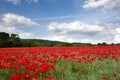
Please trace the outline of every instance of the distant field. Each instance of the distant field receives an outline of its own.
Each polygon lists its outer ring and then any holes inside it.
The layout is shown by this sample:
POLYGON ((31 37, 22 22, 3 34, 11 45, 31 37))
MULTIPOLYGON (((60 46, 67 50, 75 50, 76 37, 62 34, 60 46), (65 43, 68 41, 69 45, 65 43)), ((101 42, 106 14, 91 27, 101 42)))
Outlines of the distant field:
POLYGON ((61 47, 63 48, 58 47, 54 47, 38 48, 34 47, 30 48, 0 48, 0 80, 120 80, 120 46, 88 46, 84 47, 61 47))

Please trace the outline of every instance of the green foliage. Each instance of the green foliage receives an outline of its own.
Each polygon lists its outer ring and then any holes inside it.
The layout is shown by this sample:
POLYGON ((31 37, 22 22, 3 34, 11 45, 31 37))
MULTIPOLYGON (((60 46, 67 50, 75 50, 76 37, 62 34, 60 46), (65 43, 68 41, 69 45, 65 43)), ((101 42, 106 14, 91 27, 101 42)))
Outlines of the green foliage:
POLYGON ((12 72, 8 72, 10 71, 6 69, 1 70, 3 69, 0 69, 0 80, 6 80, 11 77, 12 77, 13 73, 12 72))
POLYGON ((1 32, 0 35, 0 47, 7 47, 7 46, 10 42, 9 38, 9 34, 4 32, 1 32))
POLYGON ((120 72, 119 65, 119 64, 113 60, 107 59, 103 61, 97 60, 94 62, 88 65, 84 63, 79 63, 75 61, 70 62, 72 61, 61 60, 57 62, 55 66, 56 66, 56 71, 57 72, 53 73, 53 77, 56 77, 57 79, 58 80, 102 80, 103 75, 104 76, 108 79, 106 80, 116 80, 120 79, 120 76, 115 77, 117 78, 113 77, 113 73, 116 73, 118 76, 120 72), (64 72, 64 76, 62 75, 64 72), (117 68, 119 69, 116 69, 117 68))
POLYGON ((62 44, 57 44, 54 46, 59 47, 68 47, 73 45, 69 43, 60 43, 62 44))
POLYGON ((17 47, 21 46, 21 41, 18 35, 16 34, 11 34, 11 36, 9 36, 9 34, 4 32, 0 32, 0 47, 17 47))
MULTIPOLYGON (((100 60, 97 60, 92 63, 88 64, 83 63, 85 62, 80 63, 73 60, 74 61, 68 60, 66 60, 62 59, 56 62, 55 66, 56 70, 55 71, 51 71, 51 73, 52 77, 56 78, 58 80, 102 80, 102 77, 106 77, 107 80, 119 80, 120 78, 120 67, 119 69, 120 64, 115 61, 110 59, 110 58, 106 59, 104 61, 100 60), (115 72, 117 75, 115 78, 113 75, 115 72)), ((0 76, 1 80, 4 80, 10 78, 14 73, 13 71, 12 73, 7 70, 8 69, 2 70, 1 68, 0 72, 0 76)), ((39 79, 42 80, 43 80, 43 79, 48 77, 48 74, 46 73, 42 73, 44 74, 39 75, 39 79)), ((24 71, 20 71, 18 72, 20 73, 22 72, 22 75, 24 71)))
POLYGON ((17 47, 21 46, 21 41, 18 35, 19 34, 11 34, 11 37, 10 37, 13 47, 17 47))
MULTIPOLYGON (((108 44, 105 42, 101 42, 103 43, 99 43, 96 45, 101 46, 106 46, 108 44)), ((112 45, 112 44, 111 43, 111 45, 112 45)))

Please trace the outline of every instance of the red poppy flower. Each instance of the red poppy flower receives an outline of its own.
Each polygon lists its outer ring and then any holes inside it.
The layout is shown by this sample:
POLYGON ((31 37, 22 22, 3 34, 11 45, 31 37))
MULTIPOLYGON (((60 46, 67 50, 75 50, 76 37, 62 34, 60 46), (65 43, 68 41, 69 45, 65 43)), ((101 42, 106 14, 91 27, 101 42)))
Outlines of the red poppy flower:
POLYGON ((102 80, 107 80, 107 78, 106 77, 102 77, 102 80))
POLYGON ((115 73, 114 72, 113 77, 117 77, 117 74, 115 73))

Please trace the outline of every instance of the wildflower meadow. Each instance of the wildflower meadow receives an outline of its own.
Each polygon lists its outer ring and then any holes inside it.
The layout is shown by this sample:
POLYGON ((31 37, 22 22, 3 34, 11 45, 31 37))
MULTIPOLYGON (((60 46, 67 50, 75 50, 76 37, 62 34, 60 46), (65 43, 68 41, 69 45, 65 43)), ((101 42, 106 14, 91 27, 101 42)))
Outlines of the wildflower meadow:
POLYGON ((0 48, 0 80, 120 80, 120 46, 86 46, 84 47, 50 47, 40 48, 36 47, 28 48, 0 48))

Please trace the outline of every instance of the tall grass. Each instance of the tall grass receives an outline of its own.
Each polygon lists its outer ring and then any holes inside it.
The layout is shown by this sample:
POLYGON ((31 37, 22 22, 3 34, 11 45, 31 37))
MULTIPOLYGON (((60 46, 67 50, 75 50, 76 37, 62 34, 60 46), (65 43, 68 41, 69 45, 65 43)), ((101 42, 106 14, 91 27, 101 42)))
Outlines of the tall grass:
MULTIPOLYGON (((39 75, 39 80, 120 80, 120 63, 115 61, 116 60, 111 60, 111 58, 106 58, 108 59, 100 60, 96 59, 95 61, 89 64, 87 64, 84 62, 80 63, 74 60, 73 61, 69 60, 60 59, 62 60, 60 60, 55 63, 55 71, 51 70, 50 70, 45 73, 39 75)), ((6 80, 15 74, 16 72, 12 72, 12 73, 7 70, 8 69, 3 70, 5 69, 0 69, 0 80, 6 80)), ((19 71, 16 73, 21 74, 22 74, 21 71, 19 71)), ((29 73, 31 74, 34 72, 29 73)), ((33 80, 35 80, 34 77, 33 80)))

